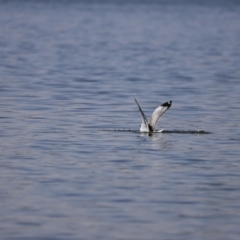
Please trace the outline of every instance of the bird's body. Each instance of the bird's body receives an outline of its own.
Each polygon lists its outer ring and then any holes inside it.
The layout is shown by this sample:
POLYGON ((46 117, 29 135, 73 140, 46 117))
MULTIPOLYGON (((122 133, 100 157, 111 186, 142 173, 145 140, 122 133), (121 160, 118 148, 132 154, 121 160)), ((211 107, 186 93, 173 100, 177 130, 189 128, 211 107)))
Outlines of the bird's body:
POLYGON ((161 105, 155 109, 155 110, 151 116, 149 122, 147 119, 145 115, 137 101, 136 98, 134 98, 136 103, 138 106, 140 113, 141 113, 142 121, 140 128, 140 132, 147 132, 145 133, 153 132, 158 132, 160 131, 156 131, 155 128, 160 117, 171 107, 172 103, 172 101, 166 102, 161 105))

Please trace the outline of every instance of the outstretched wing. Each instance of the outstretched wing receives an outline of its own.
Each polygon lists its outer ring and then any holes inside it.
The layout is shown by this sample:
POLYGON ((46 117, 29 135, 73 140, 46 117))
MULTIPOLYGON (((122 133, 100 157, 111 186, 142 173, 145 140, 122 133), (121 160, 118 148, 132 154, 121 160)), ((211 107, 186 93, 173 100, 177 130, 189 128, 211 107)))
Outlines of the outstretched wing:
POLYGON ((145 131, 149 132, 148 120, 147 119, 145 115, 137 101, 135 97, 134 96, 135 101, 138 106, 139 110, 141 114, 142 119, 142 123, 141 128, 145 129, 145 131))
POLYGON ((158 107, 159 108, 156 108, 152 115, 150 119, 149 124, 152 128, 154 130, 157 123, 160 117, 171 107, 172 103, 172 101, 168 101, 170 102, 166 102, 158 107))

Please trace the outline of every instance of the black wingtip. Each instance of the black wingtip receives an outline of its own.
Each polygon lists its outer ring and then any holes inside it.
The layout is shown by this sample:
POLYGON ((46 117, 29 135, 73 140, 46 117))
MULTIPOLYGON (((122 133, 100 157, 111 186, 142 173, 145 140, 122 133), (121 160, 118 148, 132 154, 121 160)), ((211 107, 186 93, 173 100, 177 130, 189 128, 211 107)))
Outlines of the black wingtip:
POLYGON ((161 105, 161 106, 165 107, 170 108, 172 104, 172 103, 171 99, 169 102, 166 102, 161 105))

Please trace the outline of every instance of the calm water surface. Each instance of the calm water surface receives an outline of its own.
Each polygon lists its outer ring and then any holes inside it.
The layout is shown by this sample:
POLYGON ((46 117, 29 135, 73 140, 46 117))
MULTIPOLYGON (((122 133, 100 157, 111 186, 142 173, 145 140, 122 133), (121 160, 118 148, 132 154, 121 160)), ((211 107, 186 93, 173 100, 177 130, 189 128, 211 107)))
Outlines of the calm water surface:
POLYGON ((141 4, 86 4, 75 1, 43 2, 23 1, 0 1, 0 207, 0 226, 1 238, 7 240, 30 239, 137 240, 180 240, 193 239, 238 240, 240 235, 240 69, 240 6, 238 2, 225 4, 141 4), (158 123, 159 129, 185 131, 205 130, 212 134, 154 134, 150 136, 134 132, 103 131, 115 129, 139 129, 141 121, 133 96, 135 96, 148 116, 161 103, 172 100, 174 104, 158 123))

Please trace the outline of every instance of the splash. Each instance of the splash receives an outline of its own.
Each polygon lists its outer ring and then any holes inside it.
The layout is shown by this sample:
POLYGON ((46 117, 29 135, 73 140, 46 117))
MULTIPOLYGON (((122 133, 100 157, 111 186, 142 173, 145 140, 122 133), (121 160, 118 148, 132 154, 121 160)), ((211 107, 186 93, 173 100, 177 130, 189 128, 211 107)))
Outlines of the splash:
MULTIPOLYGON (((154 134, 160 134, 158 133, 165 134, 200 134, 198 135, 203 134, 210 134, 212 133, 207 131, 201 130, 168 130, 160 129, 162 130, 158 130, 151 133, 154 134)), ((145 134, 145 133, 140 132, 139 130, 127 129, 105 129, 102 131, 108 131, 123 132, 127 132, 138 133, 145 134)), ((148 134, 150 133, 145 132, 147 133, 146 134, 148 134)))

